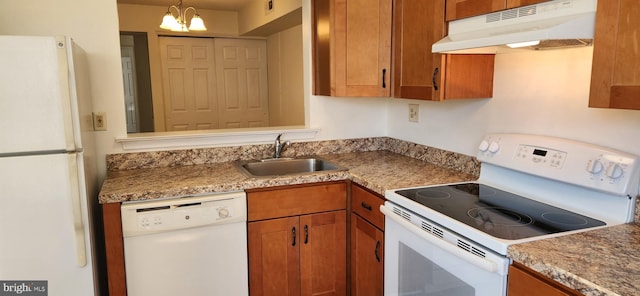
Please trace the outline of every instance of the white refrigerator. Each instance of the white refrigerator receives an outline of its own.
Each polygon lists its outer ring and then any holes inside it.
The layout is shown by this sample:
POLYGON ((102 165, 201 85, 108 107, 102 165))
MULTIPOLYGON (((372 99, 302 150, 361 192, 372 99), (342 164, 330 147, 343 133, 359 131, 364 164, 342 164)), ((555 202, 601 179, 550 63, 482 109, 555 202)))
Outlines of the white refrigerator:
POLYGON ((97 180, 88 73, 84 53, 69 37, 0 36, 0 291, 10 295, 96 295, 95 251, 92 245, 92 212, 97 209, 97 180))

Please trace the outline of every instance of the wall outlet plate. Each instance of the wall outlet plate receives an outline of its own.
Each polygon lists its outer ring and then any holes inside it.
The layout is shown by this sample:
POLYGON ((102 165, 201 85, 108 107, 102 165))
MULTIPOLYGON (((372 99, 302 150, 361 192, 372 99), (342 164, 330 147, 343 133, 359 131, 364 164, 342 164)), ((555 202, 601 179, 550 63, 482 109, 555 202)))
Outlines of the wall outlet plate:
POLYGON ((93 119, 93 125, 94 131, 106 131, 107 129, 106 113, 104 112, 94 112, 92 113, 93 119))
POLYGON ((411 122, 416 122, 416 124, 419 120, 419 105, 417 104, 409 104, 408 117, 408 121, 411 122))
POLYGON ((269 14, 269 13, 273 12, 274 8, 274 1, 276 0, 264 0, 265 11, 265 15, 269 14))

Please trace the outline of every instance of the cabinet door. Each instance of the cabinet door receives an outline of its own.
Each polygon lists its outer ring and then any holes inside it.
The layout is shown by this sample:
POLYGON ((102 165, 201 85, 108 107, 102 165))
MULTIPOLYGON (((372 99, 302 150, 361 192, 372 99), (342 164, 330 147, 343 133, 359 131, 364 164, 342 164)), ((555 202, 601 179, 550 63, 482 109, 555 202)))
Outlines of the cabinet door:
POLYGON ((390 96, 390 83, 391 35, 392 0, 335 0, 335 20, 336 40, 335 52, 336 56, 335 71, 335 91, 337 96, 390 96))
POLYGON ((608 1, 598 1, 594 42, 594 48, 589 107, 611 108, 640 110, 640 59, 638 59, 638 48, 637 44, 638 34, 637 30, 640 26, 640 8, 637 1, 631 0, 612 0, 608 1))
POLYGON ((445 35, 445 23, 443 19, 444 7, 444 0, 429 1, 419 0, 394 0, 393 47, 393 96, 400 98, 434 100, 438 95, 433 86, 435 82, 433 74, 434 69, 439 68, 440 62, 440 54, 432 54, 431 46, 445 35))
POLYGON ((318 295, 346 295, 346 210, 306 215, 300 217, 300 224, 301 230, 300 234, 301 280, 301 295, 305 296, 318 295))
POLYGON ((420 99, 438 101, 449 99, 488 98, 492 97, 493 89, 494 55, 460 55, 432 54, 431 45, 446 35, 446 27, 443 14, 444 0, 425 1, 415 0, 394 0, 394 46, 393 50, 394 60, 394 83, 393 96, 399 98, 420 99), (418 31, 414 28, 425 28, 418 31))
POLYGON ((355 214, 351 214, 351 296, 382 296, 384 291, 383 288, 383 278, 384 270, 383 249, 384 243, 383 236, 383 232, 355 214))
POLYGON ((506 9, 506 0, 446 0, 446 20, 448 21, 470 17, 506 9))
POLYGON ((523 296, 534 295, 557 296, 572 296, 583 295, 576 291, 555 282, 532 270, 517 263, 513 263, 515 264, 509 267, 509 273, 507 293, 510 296, 523 296))
POLYGON ((392 9, 392 0, 315 0, 312 5, 313 9, 313 51, 314 95, 386 97, 390 96, 391 25, 392 9))
POLYGON ((495 54, 450 54, 448 55, 442 55, 441 69, 440 73, 436 75, 437 79, 433 79, 439 84, 433 86, 438 90, 439 94, 438 100, 451 99, 484 98, 491 98, 493 95, 493 85, 495 54))
POLYGON ((300 295, 300 252, 300 240, 299 217, 289 217, 248 223, 248 239, 250 291, 251 296, 287 296, 300 295))

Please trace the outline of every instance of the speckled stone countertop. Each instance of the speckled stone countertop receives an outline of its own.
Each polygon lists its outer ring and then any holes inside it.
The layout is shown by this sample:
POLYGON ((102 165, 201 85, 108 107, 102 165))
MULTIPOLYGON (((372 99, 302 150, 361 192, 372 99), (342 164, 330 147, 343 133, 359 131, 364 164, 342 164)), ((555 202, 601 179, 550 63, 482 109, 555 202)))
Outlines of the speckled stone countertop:
POLYGON ((564 236, 510 246, 508 250, 508 256, 517 261, 568 287, 572 288, 587 296, 604 295, 640 295, 640 224, 634 223, 610 227, 564 236))
POLYGON ((251 178, 243 174, 234 166, 233 161, 240 159, 257 159, 270 157, 271 145, 256 145, 252 146, 122 154, 108 155, 107 160, 109 171, 99 195, 99 203, 107 203, 184 196, 218 192, 240 191, 245 189, 341 180, 348 179, 382 195, 388 189, 473 180, 477 179, 479 172, 479 164, 475 158, 399 140, 387 138, 369 138, 365 139, 343 140, 302 143, 294 143, 283 152, 283 157, 316 155, 347 170, 332 171, 267 178, 251 178))
MULTIPOLYGON (((474 180, 479 176, 480 168, 479 163, 475 158, 391 138, 368 138, 300 143, 293 143, 283 153, 283 157, 296 157, 308 155, 316 155, 349 170, 267 178, 250 178, 242 174, 233 164, 235 160, 269 158, 273 145, 261 145, 170 151, 115 154, 107 156, 108 174, 99 195, 99 203, 108 203, 169 197, 176 197, 215 192, 236 191, 245 189, 349 179, 381 195, 388 189, 474 180)), ((640 204, 636 209, 635 223, 605 228, 554 238, 510 246, 508 250, 508 256, 554 280, 587 295, 640 295, 640 204)))

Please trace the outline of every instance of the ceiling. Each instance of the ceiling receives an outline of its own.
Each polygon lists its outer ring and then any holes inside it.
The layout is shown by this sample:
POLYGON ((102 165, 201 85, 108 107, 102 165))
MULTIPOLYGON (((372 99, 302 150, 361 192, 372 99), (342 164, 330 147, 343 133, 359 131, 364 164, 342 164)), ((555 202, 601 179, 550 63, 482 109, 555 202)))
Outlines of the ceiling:
MULTIPOLYGON (((236 11, 250 2, 255 0, 183 0, 183 5, 188 6, 192 6, 199 9, 229 10, 236 11)), ((163 6, 168 6, 171 4, 177 4, 179 0, 117 0, 117 3, 128 4, 150 5, 163 6)))

